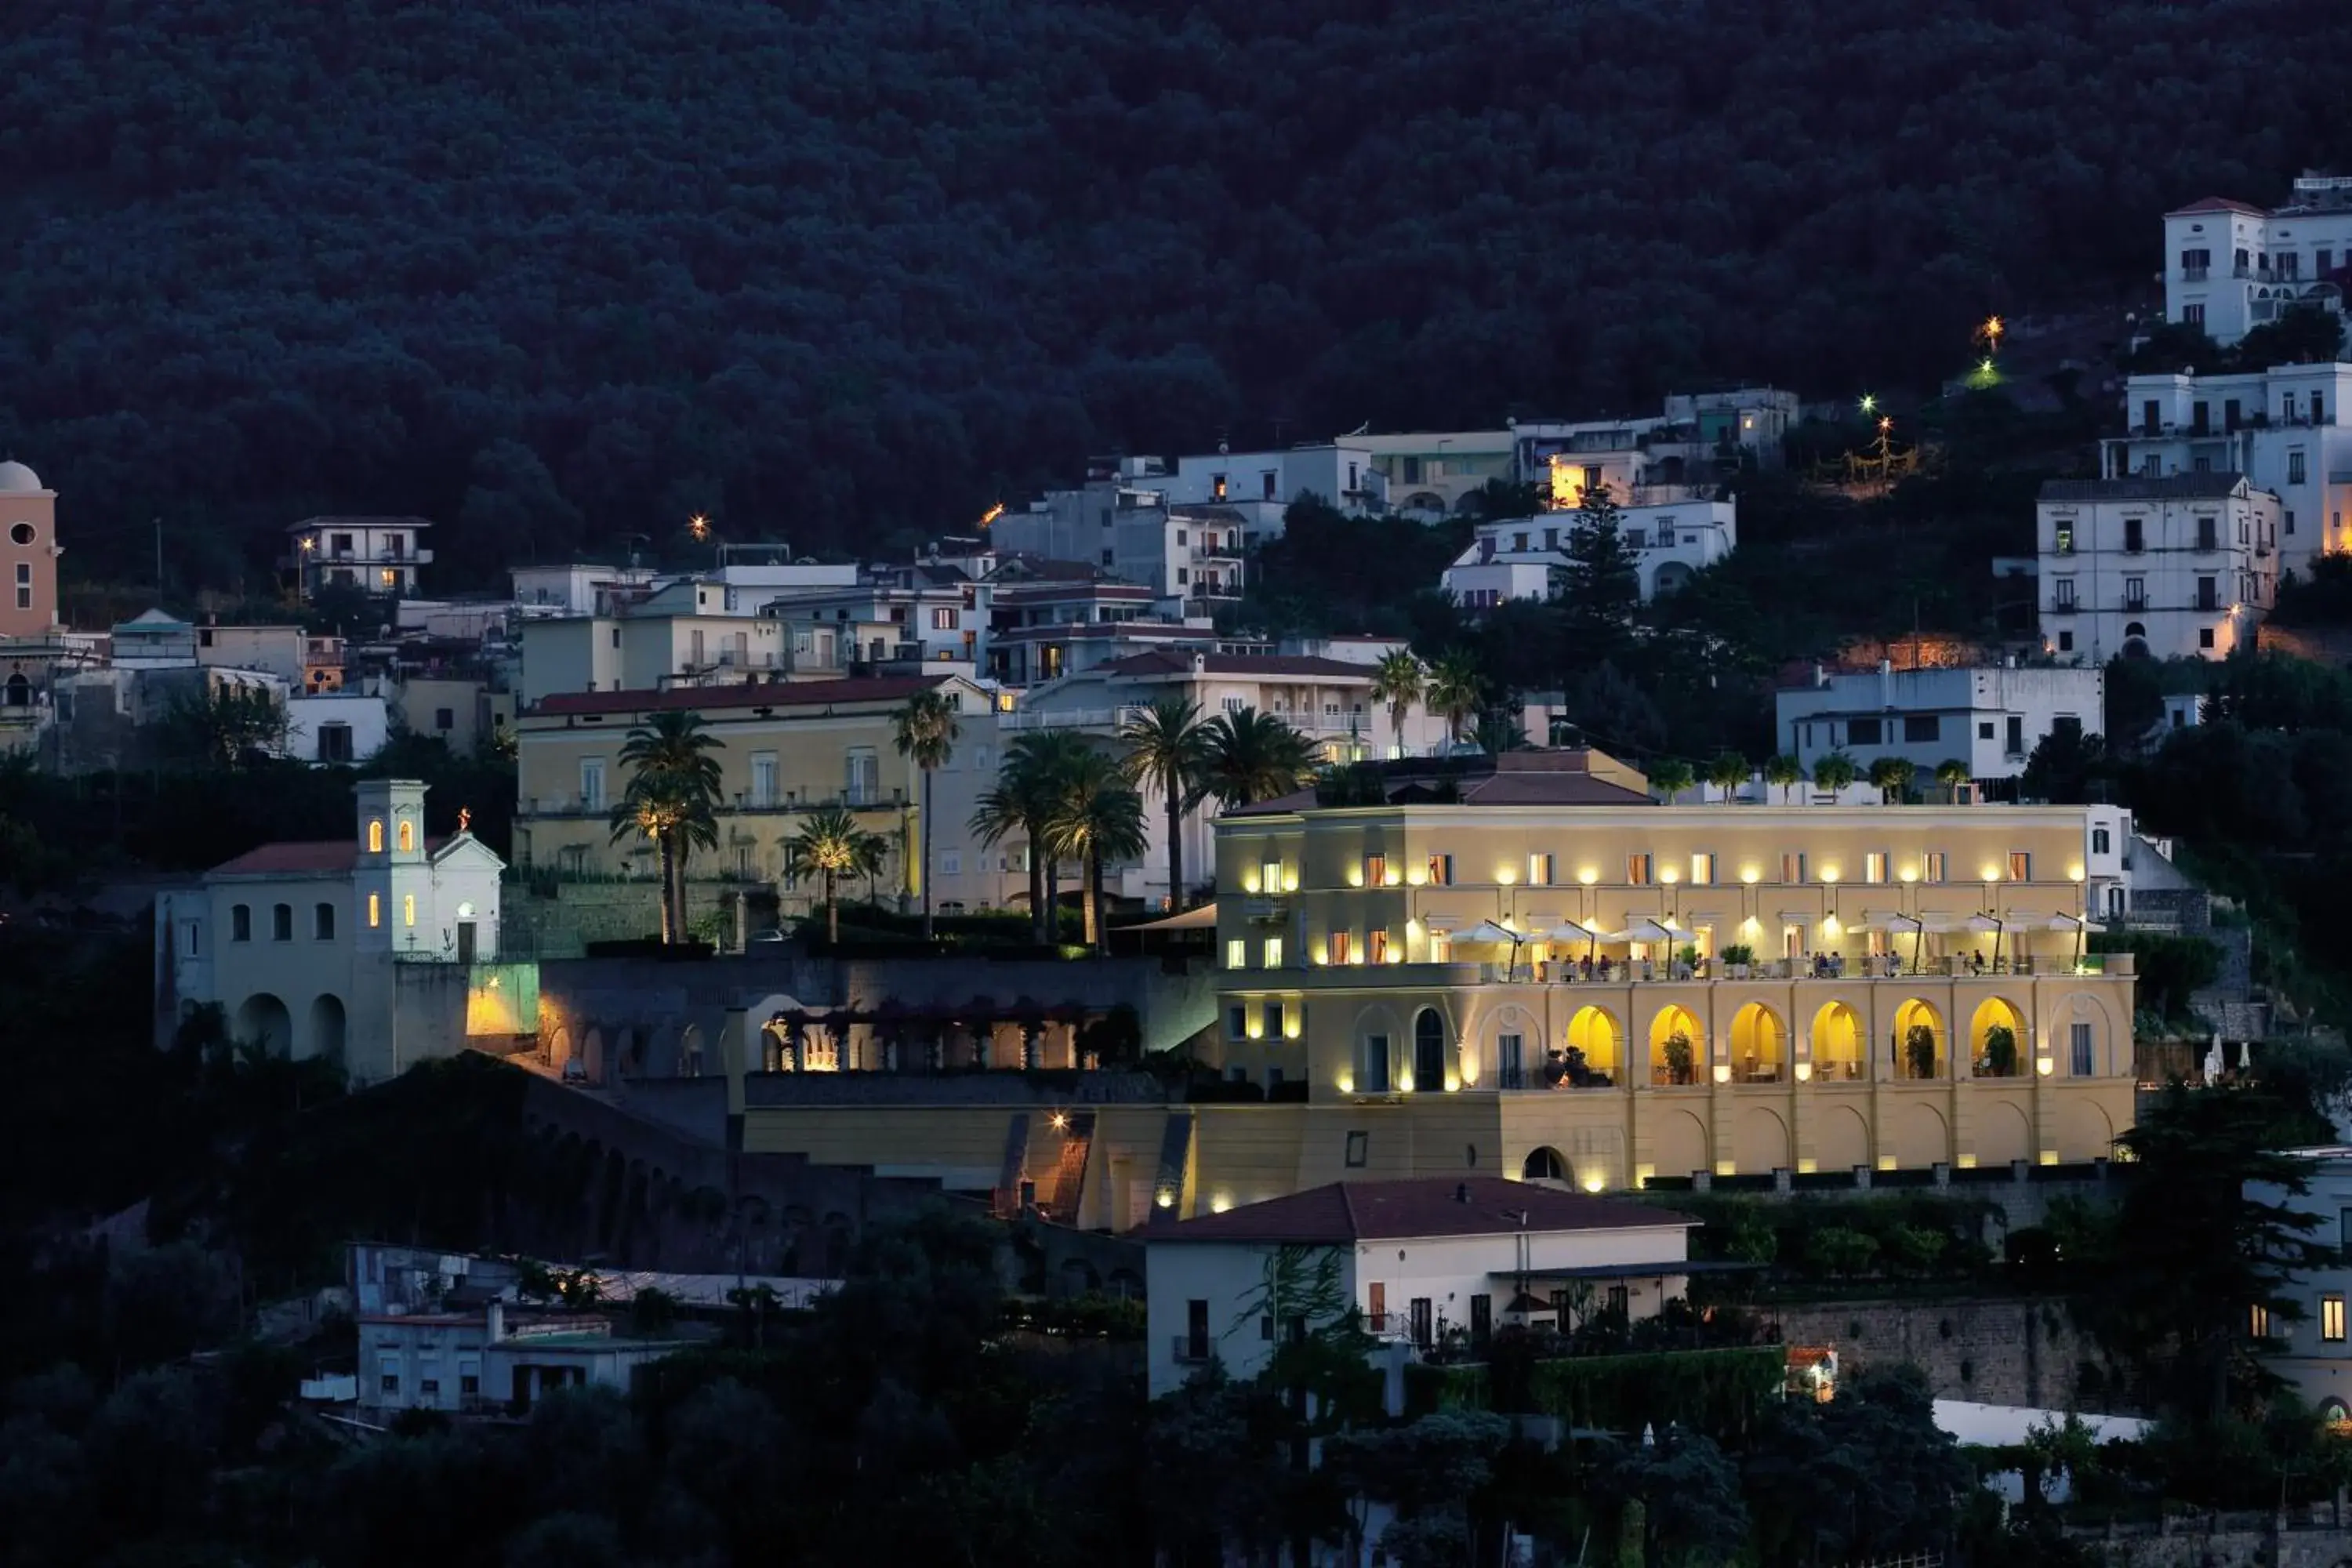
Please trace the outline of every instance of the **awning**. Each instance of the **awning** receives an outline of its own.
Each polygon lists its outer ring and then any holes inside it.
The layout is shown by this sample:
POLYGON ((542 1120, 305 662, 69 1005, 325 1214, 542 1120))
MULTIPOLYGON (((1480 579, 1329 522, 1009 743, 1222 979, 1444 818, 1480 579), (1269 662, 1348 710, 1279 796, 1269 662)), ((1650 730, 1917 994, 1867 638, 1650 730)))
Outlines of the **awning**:
POLYGON ((1679 932, 1653 920, 1643 919, 1632 921, 1624 931, 1604 934, 1600 940, 1613 942, 1629 942, 1650 943, 1671 942, 1687 940, 1687 933, 1679 932))
POLYGON ((1133 931, 1183 931, 1213 929, 1217 922, 1217 910, 1214 900, 1188 910, 1159 920, 1122 928, 1133 931))

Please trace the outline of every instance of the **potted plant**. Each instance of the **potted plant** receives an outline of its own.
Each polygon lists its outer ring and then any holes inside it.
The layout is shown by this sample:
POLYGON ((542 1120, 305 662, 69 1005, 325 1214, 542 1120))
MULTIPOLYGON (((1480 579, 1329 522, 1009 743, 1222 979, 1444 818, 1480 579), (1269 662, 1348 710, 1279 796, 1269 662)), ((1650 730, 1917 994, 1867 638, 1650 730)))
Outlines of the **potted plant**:
POLYGON ((1698 949, 1695 943, 1685 943, 1678 951, 1676 955, 1680 965, 1693 976, 1700 973, 1701 956, 1698 949))
POLYGON ((1694 1046, 1686 1032, 1677 1029, 1667 1037, 1662 1047, 1668 1071, 1668 1079, 1671 1084, 1686 1085, 1693 1082, 1694 1046))
POLYGON ((1983 1068, 1985 1076, 2004 1078, 2015 1075, 2018 1064, 2018 1047, 2014 1032, 2008 1025, 1998 1023, 1989 1026, 1984 1036, 1983 1068))
POLYGON ((1720 955, 1730 978, 1742 980, 1748 979, 1753 960, 1753 948, 1747 944, 1732 944, 1723 949, 1720 955))
POLYGON ((1913 1024, 1906 1033, 1905 1049, 1912 1078, 1921 1079, 1932 1079, 1937 1077, 1936 1067, 1937 1045, 1934 1028, 1926 1023, 1913 1024))

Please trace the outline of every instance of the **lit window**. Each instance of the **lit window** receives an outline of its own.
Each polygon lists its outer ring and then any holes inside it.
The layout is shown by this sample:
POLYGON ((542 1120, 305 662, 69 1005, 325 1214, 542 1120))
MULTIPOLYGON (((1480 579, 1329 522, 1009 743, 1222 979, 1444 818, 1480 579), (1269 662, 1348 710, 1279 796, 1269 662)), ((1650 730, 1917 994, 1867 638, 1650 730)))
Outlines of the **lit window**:
POLYGON ((413 894, 404 895, 404 920, 406 926, 413 928, 415 924, 415 900, 413 894))
POLYGON ((1454 879, 1453 857, 1449 854, 1433 854, 1427 858, 1428 884, 1434 886, 1445 886, 1452 885, 1454 879))
POLYGON ((1363 876, 1364 885, 1369 888, 1379 888, 1386 885, 1386 860, 1384 855, 1374 854, 1366 857, 1363 865, 1363 876))
POLYGON ((368 923, 371 929, 380 928, 381 923, 381 899, 379 894, 371 892, 368 896, 368 923))
POLYGON ((1923 852, 1921 880, 1929 883, 1940 883, 1946 880, 1946 857, 1944 851, 1923 852))
POLYGON ((2271 1314, 2266 1305, 2257 1302, 2250 1308, 2249 1327, 2249 1336, 2257 1339, 2267 1339, 2271 1334, 2271 1314))
POLYGON ((1265 938, 1263 946, 1263 966, 1269 969, 1281 968, 1283 962, 1283 943, 1281 938, 1265 938))
POLYGON ((1374 964, 1387 963, 1389 942, 1389 932, 1384 929, 1376 929, 1367 933, 1368 962, 1374 964))
POLYGON ((1802 852, 1783 852, 1780 881, 1785 884, 1801 885, 1807 881, 1807 858, 1802 852))
POLYGON ((2020 882, 2029 882, 2032 879, 2031 853, 2023 851, 2011 851, 2008 858, 2010 880, 2020 882))
POLYGON ((2347 1340, 2346 1298, 2340 1294, 2327 1294, 2321 1297, 2321 1337, 2324 1342, 2339 1342, 2347 1340))
POLYGON ((1885 851, 1875 852, 1867 852, 1864 857, 1864 881, 1869 884, 1883 884, 1888 880, 1888 856, 1885 851))
POLYGON ((1652 855, 1647 853, 1629 854, 1627 861, 1627 884, 1633 886, 1649 886, 1654 881, 1654 862, 1652 855))
POLYGON ((1450 962, 1452 933, 1440 930, 1433 930, 1429 933, 1428 952, 1428 962, 1440 963, 1450 962))
POLYGON ((380 819, 371 820, 368 828, 368 851, 373 854, 379 854, 383 851, 384 842, 383 824, 380 819))
POLYGON ((1528 858, 1528 883, 1531 886, 1547 886, 1552 884, 1554 872, 1554 857, 1549 853, 1530 853, 1528 858))
POLYGON ((1331 931, 1329 938, 1329 963, 1336 965, 1351 963, 1353 952, 1352 932, 1342 930, 1331 931))
POLYGON ((413 821, 409 819, 401 819, 397 826, 397 842, 399 851, 405 853, 413 851, 415 847, 415 829, 413 821))
POLYGON ((1712 885, 1716 879, 1716 856, 1711 852, 1696 852, 1692 855, 1690 864, 1690 882, 1696 886, 1712 885))
POLYGON ((1268 860, 1262 864, 1260 874, 1260 890, 1266 895, 1279 894, 1283 889, 1283 868, 1280 860, 1268 860))
POLYGON ((1240 969, 1246 965, 1246 939, 1236 938, 1228 940, 1225 945, 1225 966, 1229 969, 1240 969))

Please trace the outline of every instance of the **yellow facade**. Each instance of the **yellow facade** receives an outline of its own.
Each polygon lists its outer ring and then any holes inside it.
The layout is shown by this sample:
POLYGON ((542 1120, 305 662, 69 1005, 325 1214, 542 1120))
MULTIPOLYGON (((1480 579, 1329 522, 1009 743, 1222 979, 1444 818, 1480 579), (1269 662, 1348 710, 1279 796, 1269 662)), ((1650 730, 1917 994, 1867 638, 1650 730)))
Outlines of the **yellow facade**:
MULTIPOLYGON (((2107 1157, 2134 1112, 2132 963, 2079 954, 2086 814, 2063 807, 1517 806, 1476 805, 1264 811, 1218 822, 1219 1019, 1199 1053, 1221 1073, 1265 1087, 1268 1103, 1094 1107, 1077 1223, 1127 1228, 1158 1205, 1195 1215, 1337 1180, 1486 1172, 1621 1190, 1657 1178, 2069 1163, 2107 1157), (1657 921, 1673 942, 1535 940, 1570 921, 1621 938, 1639 920, 1657 921), (1524 943, 1475 940, 1484 921, 1527 934, 1524 943), (1736 971, 1725 949, 1756 950, 1736 971)), ((920 1104, 749 1107, 745 1146, 938 1178, 951 1188, 999 1187, 1009 1149, 1043 1200, 1068 1177, 1061 1131, 1038 1107, 920 1104)))

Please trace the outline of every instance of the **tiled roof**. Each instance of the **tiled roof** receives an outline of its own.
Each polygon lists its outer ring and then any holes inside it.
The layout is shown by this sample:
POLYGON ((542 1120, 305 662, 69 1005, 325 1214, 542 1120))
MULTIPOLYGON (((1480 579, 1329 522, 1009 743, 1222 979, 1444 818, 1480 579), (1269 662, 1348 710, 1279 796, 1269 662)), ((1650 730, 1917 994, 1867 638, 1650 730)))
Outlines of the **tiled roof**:
POLYGON ((854 679, 807 682, 772 682, 671 689, 550 694, 528 710, 532 715, 601 714, 675 710, 700 711, 758 708, 799 709, 848 703, 898 703, 942 683, 946 676, 854 679))
POLYGON ((1650 1227, 1690 1227, 1696 1223, 1679 1215, 1634 1202, 1588 1195, 1491 1175, 1456 1179, 1340 1182, 1149 1230, 1150 1242, 1254 1243, 1320 1243, 1650 1227))
MULTIPOLYGON (((357 839, 327 841, 291 841, 264 845, 210 869, 209 876, 297 876, 348 872, 354 868, 360 852, 357 839)), ((446 837, 426 839, 425 848, 428 855, 436 853, 452 840, 446 837)))
MULTIPOLYGON (((1592 773, 1589 753, 1579 751, 1536 751, 1458 758, 1445 765, 1422 761, 1380 764, 1383 793, 1389 804, 1485 806, 1655 806, 1658 803, 1647 794, 1592 773)), ((1311 787, 1227 812, 1231 816, 1286 814, 1317 808, 1318 792, 1311 787)))
MULTIPOLYGON (((1343 677, 1370 682, 1376 671, 1367 665, 1313 657, 1204 654, 1201 657, 1204 674, 1230 677, 1343 677)), ((1153 651, 1107 663, 1099 668, 1109 675, 1140 677, 1189 673, 1195 656, 1188 652, 1153 651)))
POLYGON ((2095 501, 2141 499, 2162 500, 2221 499, 2230 496, 2243 480, 2243 476, 2231 472, 2192 472, 2166 476, 2128 477, 2105 479, 2053 479, 2045 481, 2038 495, 2042 501, 2095 501))
POLYGON ((2166 216, 2225 212, 2261 216, 2269 216, 2265 209, 2250 204, 2218 196, 2207 196, 2169 213, 2166 216))

